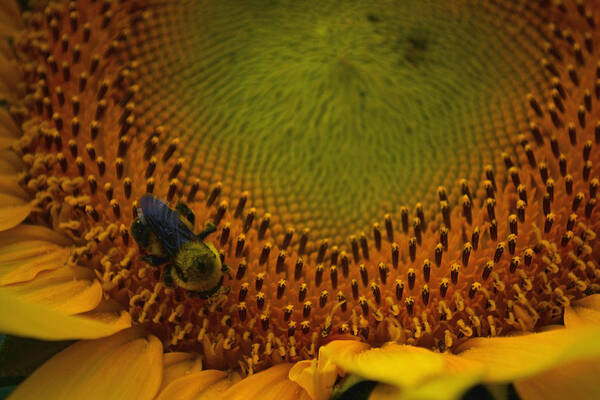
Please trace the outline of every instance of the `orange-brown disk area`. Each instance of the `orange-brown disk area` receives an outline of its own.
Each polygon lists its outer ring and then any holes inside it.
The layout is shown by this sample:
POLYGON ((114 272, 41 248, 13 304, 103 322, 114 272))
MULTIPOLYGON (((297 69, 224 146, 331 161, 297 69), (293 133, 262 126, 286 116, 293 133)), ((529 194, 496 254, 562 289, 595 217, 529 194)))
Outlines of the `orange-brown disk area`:
POLYGON ((11 113, 23 126, 24 136, 15 148, 27 165, 21 182, 38 199, 38 208, 29 222, 48 225, 74 240, 71 262, 94 268, 108 298, 113 298, 129 310, 135 322, 158 334, 168 350, 191 350, 203 353, 208 368, 236 367, 248 373, 282 361, 314 358, 320 345, 341 337, 377 345, 389 340, 448 351, 469 337, 502 335, 512 331, 529 331, 561 320, 563 307, 574 299, 599 291, 600 219, 598 208, 600 124, 597 117, 600 98, 600 10, 595 2, 535 2, 536 12, 549 22, 539 28, 548 40, 543 59, 530 61, 541 64, 548 74, 543 83, 550 90, 542 96, 523 96, 519 104, 527 109, 528 130, 510 140, 518 145, 499 156, 501 161, 483 160, 481 174, 450 187, 431 187, 427 198, 411 209, 401 207, 343 243, 331 243, 301 228, 290 227, 273 234, 275 217, 256 210, 249 192, 236 197, 223 196, 223 183, 209 184, 192 176, 179 139, 161 125, 147 129, 153 119, 139 110, 141 65, 131 54, 129 40, 137 24, 150 17, 140 1, 81 1, 51 3, 45 10, 26 16, 29 28, 16 43, 24 79, 22 104, 11 104, 11 113), (166 287, 160 279, 161 269, 145 264, 128 229, 142 195, 148 192, 172 204, 183 200, 197 213, 196 233, 205 221, 213 221, 219 229, 209 237, 231 269, 231 278, 225 275, 223 293, 208 301, 193 297, 176 287, 166 287))

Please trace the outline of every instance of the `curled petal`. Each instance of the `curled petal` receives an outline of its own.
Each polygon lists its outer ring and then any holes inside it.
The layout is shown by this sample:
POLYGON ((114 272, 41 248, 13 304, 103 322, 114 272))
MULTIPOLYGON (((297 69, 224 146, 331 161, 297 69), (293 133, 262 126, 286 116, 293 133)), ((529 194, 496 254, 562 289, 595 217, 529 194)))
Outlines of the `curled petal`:
POLYGON ((338 366, 327 357, 329 353, 339 354, 340 352, 345 354, 349 357, 366 350, 369 346, 364 343, 356 341, 334 341, 320 348, 318 359, 299 361, 291 369, 289 373, 289 379, 304 388, 313 400, 320 400, 329 398, 338 375, 338 366))
POLYGON ((389 344, 381 348, 375 348, 354 354, 332 351, 333 349, 326 346, 323 350, 325 356, 348 373, 352 373, 368 379, 393 385, 403 388, 412 386, 442 372, 445 365, 443 356, 422 348, 405 345, 389 344))
POLYGON ((333 362, 340 366, 348 373, 355 374, 364 378, 381 382, 373 393, 372 398, 381 399, 388 398, 412 400, 424 399, 451 399, 459 397, 467 389, 480 381, 484 373, 483 367, 479 364, 462 359, 451 354, 440 354, 418 347, 394 344, 389 344, 381 348, 351 352, 343 350, 344 342, 339 342, 338 348, 328 345, 323 348, 323 353, 333 362))

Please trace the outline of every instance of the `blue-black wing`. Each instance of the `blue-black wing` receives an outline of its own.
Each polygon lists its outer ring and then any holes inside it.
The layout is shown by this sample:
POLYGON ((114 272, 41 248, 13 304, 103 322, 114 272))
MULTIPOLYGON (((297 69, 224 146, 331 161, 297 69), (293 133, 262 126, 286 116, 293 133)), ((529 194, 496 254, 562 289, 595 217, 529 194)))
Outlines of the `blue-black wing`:
POLYGON ((141 200, 141 207, 143 218, 160 241, 164 249, 170 257, 175 257, 178 250, 183 244, 197 239, 194 234, 180 219, 178 214, 169 208, 167 204, 156 198, 150 195, 145 195, 141 200))

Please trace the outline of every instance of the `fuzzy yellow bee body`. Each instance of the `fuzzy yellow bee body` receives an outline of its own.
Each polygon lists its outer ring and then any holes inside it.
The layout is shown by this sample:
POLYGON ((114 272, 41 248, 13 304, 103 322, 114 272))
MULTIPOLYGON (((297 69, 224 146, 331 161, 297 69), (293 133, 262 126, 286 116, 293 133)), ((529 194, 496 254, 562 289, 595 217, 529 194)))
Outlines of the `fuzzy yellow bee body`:
POLYGON ((207 236, 215 231, 216 227, 212 223, 207 224, 204 230, 197 235, 193 234, 194 214, 184 203, 178 203, 174 211, 163 202, 147 194, 141 200, 141 207, 138 211, 138 217, 132 222, 130 230, 137 243, 147 254, 143 260, 154 266, 165 265, 162 275, 163 281, 168 285, 180 287, 192 295, 207 299, 221 290, 224 278, 224 272, 228 272, 228 267, 222 264, 219 254, 215 247, 209 242, 203 241, 207 236))

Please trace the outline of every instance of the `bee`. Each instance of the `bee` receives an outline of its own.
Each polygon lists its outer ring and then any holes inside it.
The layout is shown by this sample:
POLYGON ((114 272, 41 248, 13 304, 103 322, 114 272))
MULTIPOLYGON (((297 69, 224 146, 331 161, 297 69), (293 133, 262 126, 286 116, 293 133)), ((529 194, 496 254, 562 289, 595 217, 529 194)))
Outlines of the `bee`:
POLYGON ((186 290, 189 295, 196 295, 204 299, 208 299, 218 293, 224 291, 223 286, 224 273, 229 273, 229 268, 221 262, 220 255, 212 243, 203 241, 206 237, 216 231, 216 226, 210 222, 206 223, 205 228, 197 235, 193 233, 195 218, 193 211, 185 204, 180 201, 173 210, 162 201, 150 195, 145 195, 141 200, 141 206, 137 211, 137 215, 130 227, 130 231, 137 244, 148 254, 141 259, 154 267, 166 264, 162 274, 162 280, 169 286, 176 286, 186 290))

